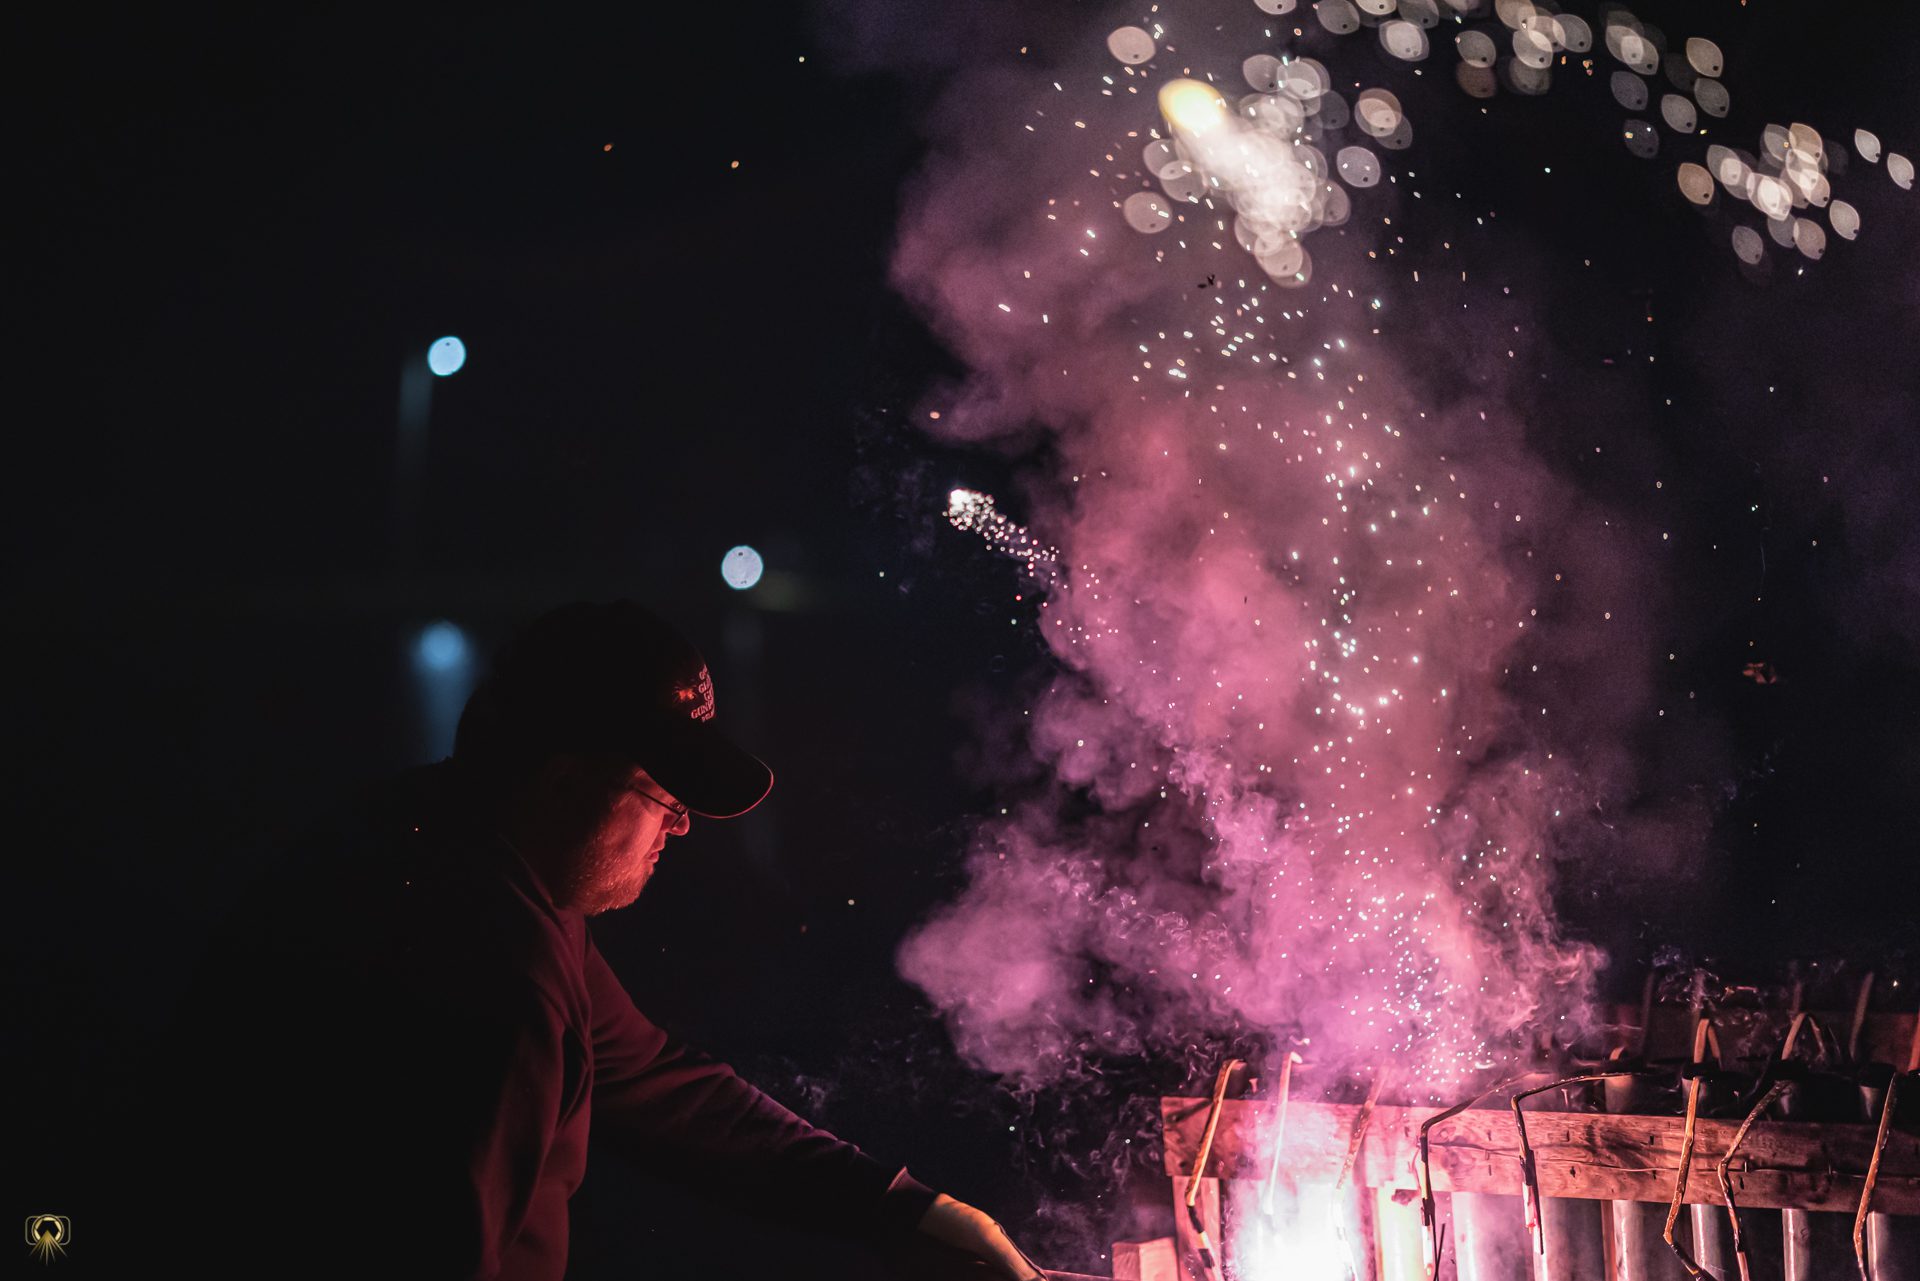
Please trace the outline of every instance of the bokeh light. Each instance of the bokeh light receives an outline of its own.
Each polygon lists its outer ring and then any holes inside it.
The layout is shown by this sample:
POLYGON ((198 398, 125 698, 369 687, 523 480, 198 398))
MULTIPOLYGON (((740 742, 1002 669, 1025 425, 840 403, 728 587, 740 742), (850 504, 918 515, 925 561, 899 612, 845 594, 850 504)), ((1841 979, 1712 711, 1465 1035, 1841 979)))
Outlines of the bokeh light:
POLYGON ((1537 70, 1543 70, 1550 66, 1553 58, 1554 48, 1553 42, 1549 35, 1539 28, 1529 26, 1513 33, 1512 42, 1514 57, 1524 65, 1537 70))
POLYGON ((1697 124, 1697 116, 1693 101, 1678 94, 1670 93, 1662 96, 1660 107, 1662 118, 1670 128, 1679 133, 1688 134, 1693 132, 1697 124))
POLYGON ((1854 136, 1854 145, 1859 155, 1869 163, 1875 163, 1880 159, 1881 143, 1876 134, 1864 129, 1856 129, 1854 136))
POLYGON ((747 590, 759 583, 764 573, 764 561, 760 553, 752 547, 744 544, 731 548, 723 558, 721 566, 722 577, 730 587, 736 590, 747 590))
POLYGON ((1144 63, 1152 58, 1156 50, 1155 42, 1151 34, 1138 26, 1123 26, 1111 32, 1107 38, 1107 46, 1112 56, 1124 64, 1133 65, 1144 63))
POLYGON ((1438 25, 1441 17, 1437 0, 1400 0, 1398 11, 1400 19, 1411 23, 1422 30, 1430 29, 1438 25))
POLYGON ((1331 33, 1342 35, 1356 31, 1360 25, 1358 12, 1350 0, 1319 0, 1315 5, 1315 13, 1321 25, 1331 33))
POLYGON ((460 338, 447 335, 435 341, 428 350, 427 359, 429 368, 434 375, 446 378, 459 371, 465 364, 468 351, 460 338))
POLYGON ((1165 230, 1172 222, 1171 207, 1165 199, 1151 192, 1137 192, 1130 196, 1122 205, 1123 216, 1128 225, 1138 232, 1152 234, 1165 230))
POLYGON ((1460 88, 1470 96, 1479 99, 1494 98, 1497 94, 1497 83, 1495 75, 1490 66, 1475 65, 1463 62, 1456 66, 1456 80, 1460 88))
POLYGON ((1160 177, 1165 169, 1183 159, 1176 143, 1162 139, 1149 143, 1142 151, 1142 164, 1145 171, 1156 178, 1160 177))
POLYGON ((1771 164, 1779 166, 1784 164, 1789 146, 1789 133, 1785 127, 1775 124, 1768 124, 1762 130, 1760 140, 1762 153, 1771 164))
POLYGON ((1769 175, 1760 175, 1754 181, 1750 201, 1756 209, 1770 220, 1780 219, 1790 215, 1794 204, 1791 190, 1785 182, 1769 175))
POLYGON ((1750 181, 1753 175, 1751 161, 1732 149, 1718 144, 1708 147, 1707 156, 1707 166, 1717 180, 1733 194, 1745 199, 1750 195, 1750 181))
POLYGON ((1160 175, 1162 186, 1168 198, 1177 203, 1193 203, 1200 200, 1206 189, 1205 179, 1196 166, 1187 161, 1176 161, 1168 166, 1160 175))
POLYGON ((1420 61, 1427 57, 1429 50, 1428 38, 1421 26, 1407 20, 1395 20, 1384 24, 1379 30, 1382 44, 1390 55, 1405 61, 1420 61))
POLYGON ((1336 159, 1339 176, 1343 181, 1356 188, 1367 188, 1376 185, 1380 179, 1380 167, 1377 159, 1371 151, 1361 146, 1349 146, 1340 150, 1336 159))
POLYGON ((1730 94, 1719 80, 1703 78, 1696 83, 1693 91, 1695 99, 1701 110, 1716 118, 1725 118, 1730 108, 1730 94))
POLYGON ((1615 100, 1624 108, 1630 111, 1643 111, 1650 100, 1645 80, 1630 71, 1621 70, 1613 72, 1610 81, 1610 87, 1615 100))
POLYGON ((1887 172, 1896 184, 1903 189, 1912 189, 1915 174, 1912 161, 1901 153, 1888 153, 1886 161, 1887 172))
POLYGON ((1826 237, 1822 228, 1811 219, 1801 218, 1793 221, 1793 243, 1804 256, 1811 260, 1818 260, 1823 256, 1826 246, 1826 237))
POLYGON ((1694 204, 1704 206, 1712 200, 1714 193, 1714 182, 1712 176, 1705 167, 1693 162, 1685 162, 1678 168, 1677 179, 1679 188, 1685 198, 1694 204))
POLYGON ((472 648, 464 630, 450 621, 442 620, 426 626, 416 636, 413 650, 415 663, 426 672, 444 674, 457 671, 470 661, 472 648))
POLYGON ((1469 30, 1456 35, 1456 46, 1463 63, 1473 68, 1491 68, 1496 60, 1497 50, 1491 38, 1481 31, 1469 30))
POLYGON ((1511 91, 1528 96, 1542 96, 1551 89, 1552 69, 1529 66, 1517 59, 1511 59, 1500 66, 1505 82, 1511 91))
POLYGON ((1605 30, 1605 43, 1609 53, 1619 61, 1642 75, 1653 75, 1660 67, 1659 49, 1644 33, 1644 28, 1630 15, 1619 13, 1605 30))
POLYGON ((1355 103, 1353 114, 1360 130, 1367 135, 1378 138, 1386 137, 1399 127, 1404 118, 1404 112, 1397 97, 1385 89, 1368 89, 1361 93, 1355 103))
POLYGON ((1262 94, 1270 94, 1281 88, 1283 65, 1280 59, 1270 54, 1261 53, 1250 56, 1242 63, 1242 75, 1250 87, 1262 94))
POLYGON ((1497 18, 1505 25, 1513 29, 1519 29, 1537 12, 1530 0, 1496 0, 1495 9, 1497 18))
POLYGON ((1716 78, 1722 75, 1724 68, 1724 57, 1718 45, 1711 40, 1695 37, 1686 42, 1685 51, 1688 64, 1702 76, 1716 78))

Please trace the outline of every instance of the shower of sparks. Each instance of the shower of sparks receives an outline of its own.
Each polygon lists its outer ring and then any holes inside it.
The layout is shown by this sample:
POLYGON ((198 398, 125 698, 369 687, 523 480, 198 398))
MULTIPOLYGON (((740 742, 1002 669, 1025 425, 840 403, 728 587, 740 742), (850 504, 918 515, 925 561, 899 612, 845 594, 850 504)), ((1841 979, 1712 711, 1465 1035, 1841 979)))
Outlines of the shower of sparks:
MULTIPOLYGON (((1399 270, 1406 241, 1392 216, 1356 221, 1380 184, 1404 207, 1432 190, 1388 158, 1414 147, 1411 121, 1390 87, 1360 85, 1286 49, 1301 29, 1266 26, 1267 51, 1208 67, 1182 46, 1179 15, 1158 4, 1148 21, 1113 32, 1099 69, 1055 82, 1023 128, 1069 139, 1079 188, 1034 198, 1042 228, 951 254, 940 204, 904 240, 902 274, 927 290, 966 359, 1005 380, 982 403, 1023 402, 1074 426, 1056 431, 1071 501, 1034 517, 1039 535, 998 513, 991 495, 954 489, 947 518, 1047 579, 1038 626, 1068 675, 1027 710, 1034 753, 1100 812, 1069 821, 1051 797, 1022 801, 983 827, 969 890, 905 945, 902 969, 946 1010, 963 1050, 993 1070, 1044 1082, 1092 1054, 1164 1051, 1213 1018, 1312 1038, 1329 1063, 1392 1067, 1412 1095, 1445 1098, 1471 1075, 1524 1058, 1540 1032, 1571 1042, 1582 1029, 1595 954, 1559 933, 1546 860, 1559 825, 1595 804, 1583 768, 1551 734, 1557 698, 1594 697, 1518 677, 1545 612, 1603 645, 1630 629, 1637 584, 1597 563, 1538 563, 1531 535, 1567 522, 1550 481, 1514 457, 1490 475, 1448 452, 1467 431, 1510 442, 1491 405, 1467 425, 1409 398, 1404 354, 1377 339, 1404 274, 1467 308, 1466 270, 1444 283, 1399 270), (1335 279, 1307 251, 1310 237, 1354 220, 1366 259, 1335 279), (1113 246, 1116 220, 1143 238, 1113 246)), ((1623 10, 1608 9, 1603 31, 1521 1, 1320 1, 1313 13, 1336 36, 1371 30, 1400 62, 1447 56, 1469 96, 1546 93, 1555 74, 1592 75, 1596 42, 1615 63, 1614 98, 1660 119, 1622 125, 1628 148, 1673 166, 1680 196, 1705 210, 1736 202, 1765 220, 1732 233, 1733 249, 1751 266, 1774 247, 1812 262, 1830 247, 1813 210, 1845 241, 1859 232, 1858 212, 1832 194, 1834 144, 1806 125, 1767 126, 1754 152, 1704 142, 1701 120, 1727 114, 1722 51, 1699 37, 1679 48, 1623 10), (1445 11, 1455 39, 1430 38, 1445 11)), ((1317 1213, 1274 1238, 1314 1275, 1345 1275, 1340 1234, 1317 1213)), ((1863 129, 1852 144, 1870 165, 1884 144, 1863 129)), ((1910 183, 1911 164, 1886 152, 1889 177, 1910 183)), ((1291 0, 1260 0, 1265 14, 1291 13, 1291 0)))
POLYGON ((1015 522, 996 510, 995 501, 991 495, 964 488, 957 488, 950 492, 947 517, 958 531, 975 533, 993 550, 1021 562, 1029 576, 1047 578, 1058 555, 1057 549, 1043 545, 1034 539, 1027 528, 1015 522))

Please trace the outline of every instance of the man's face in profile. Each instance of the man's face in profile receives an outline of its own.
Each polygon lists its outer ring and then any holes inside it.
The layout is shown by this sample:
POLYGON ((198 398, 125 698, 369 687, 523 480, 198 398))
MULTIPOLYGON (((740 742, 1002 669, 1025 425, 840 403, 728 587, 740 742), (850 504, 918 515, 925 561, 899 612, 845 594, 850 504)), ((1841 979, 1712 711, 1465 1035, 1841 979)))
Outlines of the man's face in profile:
POLYGON ((685 834, 691 825, 683 806, 643 769, 625 762, 578 758, 564 763, 548 793, 554 807, 555 830, 544 872, 558 905, 592 915, 627 906, 636 900, 650 878, 668 838, 685 834))

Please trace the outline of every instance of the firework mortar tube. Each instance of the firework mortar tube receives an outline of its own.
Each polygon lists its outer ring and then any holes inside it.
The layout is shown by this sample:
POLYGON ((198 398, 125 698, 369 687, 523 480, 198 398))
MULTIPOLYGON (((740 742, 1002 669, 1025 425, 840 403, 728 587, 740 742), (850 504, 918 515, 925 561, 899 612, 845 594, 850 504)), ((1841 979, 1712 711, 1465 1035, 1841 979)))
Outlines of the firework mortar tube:
POLYGON ((1438 1228, 1437 1209, 1432 1188, 1430 1164, 1430 1131, 1436 1126, 1456 1116, 1488 1098, 1509 1088, 1523 1078, 1512 1078, 1428 1118, 1420 1124, 1417 1153, 1417 1176, 1426 1246, 1426 1274, 1429 1281, 1436 1279, 1444 1243, 1438 1228))
POLYGON ((1864 1235, 1882 1157, 1896 1112, 1902 1079, 1920 1075, 1920 1013, 1917 1012, 1913 1037, 1904 1074, 1894 1075, 1889 1081, 1882 1105, 1875 1141, 1854 1223, 1852 1236, 1857 1266, 1863 1281, 1871 1281, 1864 1243, 1864 1235))
MULTIPOLYGON (((1751 1281, 1751 1261, 1747 1241, 1743 1231, 1734 1187, 1730 1175, 1730 1168, 1751 1127, 1785 1091, 1791 1083, 1788 1079, 1776 1079, 1752 1107, 1736 1131, 1726 1151, 1716 1164, 1716 1175, 1727 1209, 1735 1258, 1741 1281, 1751 1281)), ((1784 1065, 1791 1056, 1800 1030, 1809 1017, 1806 1013, 1796 1013, 1790 1025, 1775 1063, 1784 1065)))
POLYGON ((1509 1101, 1515 1118, 1522 1172, 1524 1215, 1527 1229, 1534 1242, 1536 1253, 1545 1256, 1545 1235, 1536 1164, 1529 1141, 1522 1105, 1526 1098, 1557 1089, 1619 1077, 1645 1075, 1642 1069, 1624 1069, 1566 1077, 1531 1089, 1516 1092, 1509 1101))

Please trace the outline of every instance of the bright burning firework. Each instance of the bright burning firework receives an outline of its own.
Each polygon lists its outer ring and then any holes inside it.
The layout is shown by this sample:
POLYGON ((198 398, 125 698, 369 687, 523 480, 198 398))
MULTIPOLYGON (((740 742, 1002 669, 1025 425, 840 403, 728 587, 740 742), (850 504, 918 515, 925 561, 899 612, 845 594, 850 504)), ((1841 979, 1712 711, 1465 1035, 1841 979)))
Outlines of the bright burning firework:
POLYGON ((948 519, 959 531, 977 533, 992 549, 1021 561, 1030 575, 1050 577, 1050 573, 1042 570, 1057 560, 1057 551, 1036 541, 1027 529, 997 511, 992 495, 957 487, 949 494, 948 519))

